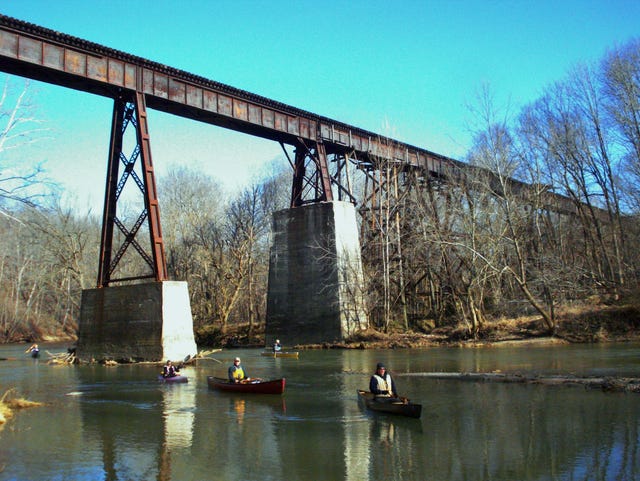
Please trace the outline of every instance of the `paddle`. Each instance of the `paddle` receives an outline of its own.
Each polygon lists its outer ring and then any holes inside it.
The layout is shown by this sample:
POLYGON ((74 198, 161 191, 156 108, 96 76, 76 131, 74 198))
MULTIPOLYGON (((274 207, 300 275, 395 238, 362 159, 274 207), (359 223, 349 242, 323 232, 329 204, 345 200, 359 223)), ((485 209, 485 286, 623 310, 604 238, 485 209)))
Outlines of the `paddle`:
POLYGON ((186 363, 191 359, 191 355, 189 353, 183 360, 178 367, 177 365, 175 369, 179 371, 183 366, 184 368, 184 363, 186 363))

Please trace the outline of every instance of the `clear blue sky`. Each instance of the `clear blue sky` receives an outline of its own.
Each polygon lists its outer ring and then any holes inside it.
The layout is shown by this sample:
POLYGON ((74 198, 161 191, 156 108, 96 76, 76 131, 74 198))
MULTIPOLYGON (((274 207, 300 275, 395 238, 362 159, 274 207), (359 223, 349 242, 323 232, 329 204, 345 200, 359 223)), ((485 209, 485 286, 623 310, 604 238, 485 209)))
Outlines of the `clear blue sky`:
MULTIPOLYGON (((461 158, 470 144, 468 103, 472 103, 482 83, 490 85, 500 104, 510 103, 512 111, 536 99, 549 84, 563 78, 574 64, 599 60, 608 49, 640 35, 640 0, 522 0, 322 1, 112 0, 108 1, 72 0, 1 0, 0 13, 114 48, 224 83, 452 157, 461 158)), ((38 84, 33 92, 42 117, 52 129, 53 141, 32 155, 42 155, 55 179, 67 168, 74 168, 73 178, 61 176, 69 191, 85 202, 85 185, 93 185, 92 201, 101 205, 112 102, 58 87, 38 84)), ((171 165, 199 166, 232 188, 246 181, 256 169, 280 153, 280 146, 159 113, 150 117, 152 152, 159 175, 171 165), (227 175, 228 165, 234 165, 233 176, 227 175)))

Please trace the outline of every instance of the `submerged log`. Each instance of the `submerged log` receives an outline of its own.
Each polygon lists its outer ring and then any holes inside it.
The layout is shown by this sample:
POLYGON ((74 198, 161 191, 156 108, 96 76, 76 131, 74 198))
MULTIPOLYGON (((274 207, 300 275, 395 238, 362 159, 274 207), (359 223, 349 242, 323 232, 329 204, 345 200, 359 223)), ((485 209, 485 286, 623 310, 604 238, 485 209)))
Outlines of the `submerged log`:
POLYGON ((571 375, 557 375, 547 376, 535 374, 521 373, 483 372, 425 372, 421 373, 403 373, 402 376, 423 377, 434 379, 485 382, 520 383, 551 385, 579 385, 591 389, 599 389, 612 392, 640 392, 640 378, 632 377, 591 377, 587 376, 583 377, 571 375))

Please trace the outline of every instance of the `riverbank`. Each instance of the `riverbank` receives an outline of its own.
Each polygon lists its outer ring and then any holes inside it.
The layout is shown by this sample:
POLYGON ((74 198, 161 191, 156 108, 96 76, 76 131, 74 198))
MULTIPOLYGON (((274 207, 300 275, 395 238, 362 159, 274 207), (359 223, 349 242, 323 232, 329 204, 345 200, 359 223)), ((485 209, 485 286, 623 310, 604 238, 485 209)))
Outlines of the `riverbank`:
MULTIPOLYGON (((371 329, 361 332, 342 342, 296 345, 290 345, 283 339, 286 347, 298 349, 377 349, 422 348, 434 346, 448 346, 469 347, 486 345, 497 346, 541 344, 621 342, 640 341, 640 299, 631 298, 614 304, 601 302, 584 303, 558 308, 556 314, 556 329, 551 333, 539 315, 509 319, 488 320, 475 332, 463 325, 438 327, 422 331, 409 331, 391 330, 387 332, 371 329)), ((197 344, 206 348, 232 348, 265 347, 264 325, 254 325, 249 335, 248 324, 228 325, 224 333, 216 329, 206 329, 206 335, 197 336, 197 344)), ((42 341, 75 343, 73 339, 48 336, 42 341)))
POLYGON ((369 348, 417 348, 433 346, 450 346, 469 347, 485 345, 499 346, 504 345, 514 345, 580 343, 621 342, 640 341, 640 307, 632 303, 613 305, 598 304, 594 305, 584 305, 562 308, 557 313, 557 325, 554 332, 550 332, 540 316, 534 316, 488 321, 475 333, 465 326, 436 328, 427 333, 419 332, 399 332, 383 333, 371 330, 360 333, 344 343, 339 343, 329 346, 304 346, 308 348, 316 347, 369 348))
MULTIPOLYGON (((597 303, 589 303, 559 308, 556 313, 556 329, 551 333, 540 316, 531 316, 512 319, 487 320, 476 332, 465 326, 454 326, 437 327, 426 332, 392 330, 387 333, 372 329, 358 333, 343 342, 299 345, 288 346, 297 349, 378 349, 423 348, 435 346, 447 346, 468 347, 488 345, 497 346, 543 344, 621 342, 640 341, 640 301, 631 300, 615 304, 597 303)), ((246 326, 237 326, 227 330, 225 334, 216 340, 220 347, 232 348, 239 347, 264 346, 264 337, 260 328, 254 329, 257 334, 247 335, 246 326)))

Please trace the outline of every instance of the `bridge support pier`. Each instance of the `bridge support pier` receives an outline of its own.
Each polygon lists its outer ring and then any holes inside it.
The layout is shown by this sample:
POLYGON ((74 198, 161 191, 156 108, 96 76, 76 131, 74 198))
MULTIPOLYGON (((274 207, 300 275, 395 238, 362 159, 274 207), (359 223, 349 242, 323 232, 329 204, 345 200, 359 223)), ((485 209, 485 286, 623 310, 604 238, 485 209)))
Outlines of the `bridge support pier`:
POLYGON ((351 203, 338 201, 309 204, 302 206, 275 212, 273 218, 274 231, 270 257, 268 293, 265 337, 267 346, 279 339, 286 345, 323 343, 343 340, 350 335, 369 327, 364 306, 362 264, 355 210, 351 203))
POLYGON ((147 361, 182 360, 188 355, 193 356, 197 353, 187 283, 185 282, 164 281, 140 284, 83 290, 76 354, 80 361, 96 361, 113 360, 126 362, 135 361, 147 361))

